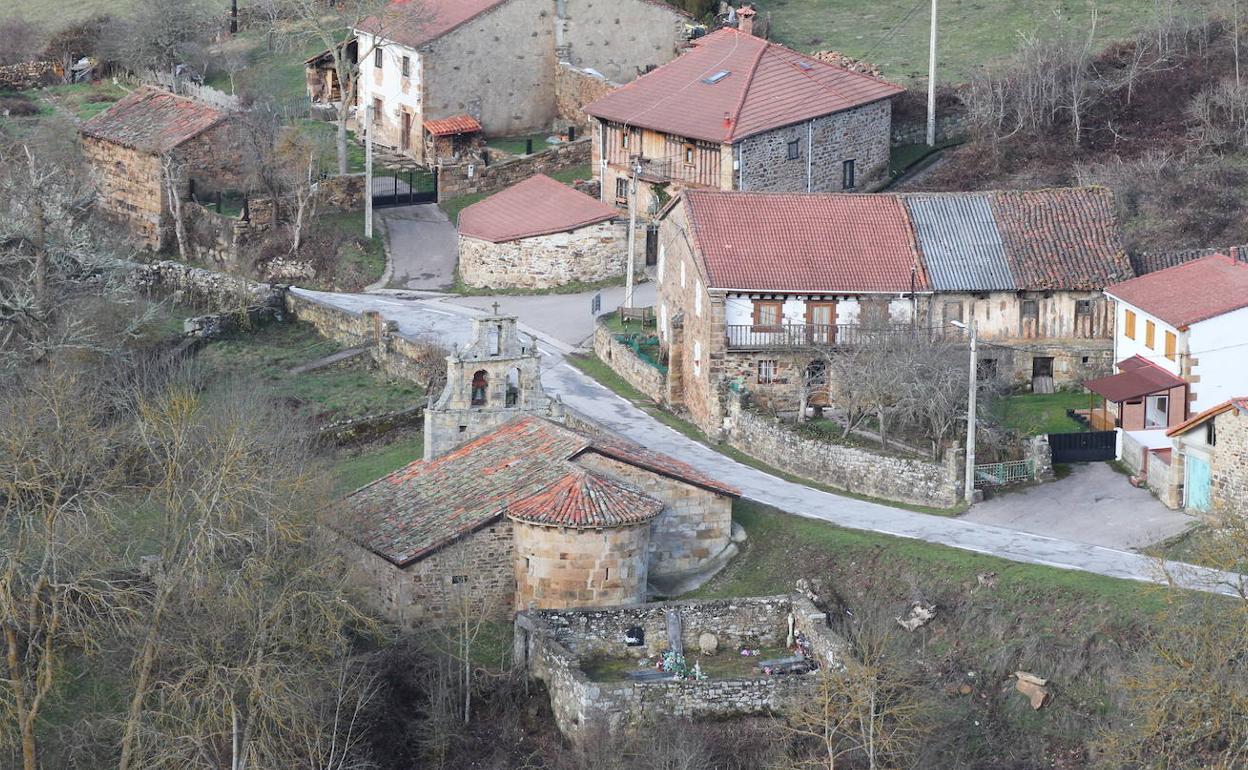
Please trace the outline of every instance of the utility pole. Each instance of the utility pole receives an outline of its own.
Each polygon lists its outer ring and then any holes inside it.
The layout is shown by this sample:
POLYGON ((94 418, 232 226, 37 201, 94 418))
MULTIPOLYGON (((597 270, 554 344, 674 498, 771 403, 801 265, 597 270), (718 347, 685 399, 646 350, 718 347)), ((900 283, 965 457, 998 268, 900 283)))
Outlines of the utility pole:
POLYGON ((937 10, 938 0, 932 0, 930 26, 928 102, 927 131, 927 142, 928 146, 934 147, 936 143, 936 73, 937 51, 937 10))
POLYGON ((366 147, 365 168, 365 189, 364 193, 365 211, 365 237, 371 240, 373 236, 373 205, 372 200, 373 178, 373 136, 372 132, 373 118, 373 105, 368 103, 365 110, 365 143, 366 147))
POLYGON ((229 28, 229 33, 232 35, 238 33, 238 9, 237 0, 231 0, 229 28))
POLYGON ((977 367, 977 340, 976 323, 973 318, 968 325, 970 341, 969 387, 966 448, 965 497, 968 506, 972 502, 974 490, 976 437, 977 367))
POLYGON ((629 203, 630 220, 629 224, 625 294, 624 299, 624 308, 633 308, 636 229, 637 219, 637 182, 640 169, 640 156, 636 156, 633 160, 631 171, 629 203))

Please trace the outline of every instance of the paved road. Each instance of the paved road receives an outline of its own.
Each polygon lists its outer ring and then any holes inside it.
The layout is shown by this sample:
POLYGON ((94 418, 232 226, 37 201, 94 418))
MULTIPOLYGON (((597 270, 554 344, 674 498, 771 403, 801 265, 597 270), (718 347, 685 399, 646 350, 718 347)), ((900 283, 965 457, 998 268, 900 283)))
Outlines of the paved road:
MULTIPOLYGON (((789 482, 740 464, 662 424, 568 364, 562 356, 571 346, 556 339, 539 336, 539 349, 543 356, 543 383, 549 394, 558 396, 569 406, 597 420, 606 427, 648 447, 680 458, 703 472, 738 487, 745 497, 803 517, 819 519, 844 527, 927 541, 1013 560, 1140 581, 1158 582, 1168 573, 1181 586, 1235 596, 1234 583, 1248 581, 1248 577, 1174 562, 1162 563, 1137 553, 1029 533, 988 524, 919 513, 835 495, 789 482)), ((406 300, 370 295, 328 294, 295 289, 301 293, 355 312, 371 309, 396 322, 401 333, 415 337, 437 335, 447 346, 468 341, 472 310, 438 300, 406 300)))
MULTIPOLYGON (((592 337, 594 330, 594 317, 591 311, 592 294, 555 294, 522 296, 516 295, 447 298, 448 303, 485 310, 497 301, 503 311, 515 314, 533 331, 573 347, 592 347, 592 337)), ((652 281, 635 286, 634 303, 637 307, 653 306, 656 300, 657 284, 652 281)), ((616 308, 623 303, 624 286, 606 288, 601 291, 603 312, 616 308)))
POLYGON ((388 259, 388 286, 392 288, 435 291, 449 289, 453 283, 458 254, 458 240, 457 231, 444 212, 435 204, 416 205, 377 209, 375 213, 384 226, 388 259))
POLYGON ((1057 482, 1038 485, 1002 495, 975 506, 963 516, 964 520, 1008 527, 1014 529, 1115 548, 1142 548, 1177 535, 1196 522, 1193 516, 1167 508, 1146 490, 1132 486, 1106 463, 1075 464, 1070 476, 1057 482))

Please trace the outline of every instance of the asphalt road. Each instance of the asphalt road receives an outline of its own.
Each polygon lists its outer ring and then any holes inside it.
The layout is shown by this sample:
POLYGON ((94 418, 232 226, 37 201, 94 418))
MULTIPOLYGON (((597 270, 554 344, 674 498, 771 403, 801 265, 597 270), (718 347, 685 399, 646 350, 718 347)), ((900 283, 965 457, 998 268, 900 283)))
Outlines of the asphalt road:
POLYGON ((458 238, 457 231, 444 212, 434 203, 377 209, 375 213, 384 225, 390 276, 389 287, 416 290, 444 290, 452 287, 458 256, 458 238))
MULTIPOLYGON (((547 393, 612 430, 651 449, 677 457, 701 471, 739 488, 746 498, 801 516, 822 520, 844 527, 925 541, 1018 561, 1145 582, 1173 581, 1182 587, 1237 596, 1236 586, 1248 583, 1248 577, 1176 562, 1163 562, 1140 554, 1099 545, 1035 534, 990 524, 914 512, 828 493, 784 480, 739 463, 669 428, 565 362, 563 354, 572 348, 567 343, 539 334, 539 348, 543 357, 543 383, 547 393)), ((372 295, 319 293, 295 289, 300 294, 355 312, 375 310, 396 323, 401 334, 414 338, 436 338, 448 346, 466 343, 470 336, 470 317, 478 311, 438 299, 408 300, 372 295)))

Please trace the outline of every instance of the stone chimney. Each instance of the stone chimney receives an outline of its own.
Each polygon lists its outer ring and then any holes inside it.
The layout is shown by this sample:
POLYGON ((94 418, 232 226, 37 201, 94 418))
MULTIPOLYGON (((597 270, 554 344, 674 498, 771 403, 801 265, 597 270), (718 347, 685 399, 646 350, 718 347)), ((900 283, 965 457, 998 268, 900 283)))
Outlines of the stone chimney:
POLYGON ((743 33, 752 35, 756 12, 751 6, 742 6, 737 10, 738 26, 738 30, 743 33))

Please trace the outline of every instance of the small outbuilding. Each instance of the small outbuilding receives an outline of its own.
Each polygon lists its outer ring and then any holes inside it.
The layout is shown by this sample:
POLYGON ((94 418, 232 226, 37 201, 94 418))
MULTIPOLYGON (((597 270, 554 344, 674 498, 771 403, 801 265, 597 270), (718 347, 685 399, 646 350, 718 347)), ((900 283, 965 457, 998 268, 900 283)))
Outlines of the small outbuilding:
POLYGON ((471 115, 459 115, 448 118, 424 121, 425 141, 424 156, 428 165, 432 166, 444 162, 455 162, 478 158, 485 144, 485 140, 480 123, 471 115))
POLYGON ((83 152, 94 173, 98 187, 97 206, 132 232, 139 245, 156 250, 162 248, 171 218, 164 160, 169 157, 178 167, 175 186, 178 196, 186 196, 191 183, 199 184, 201 190, 237 188, 241 171, 235 123, 228 111, 151 86, 137 89, 105 111, 84 123, 80 130, 83 152))
POLYGON ((471 287, 499 289, 548 289, 575 282, 594 282, 623 274, 626 261, 627 227, 618 210, 540 173, 464 209, 459 216, 459 268, 462 280, 471 287))

